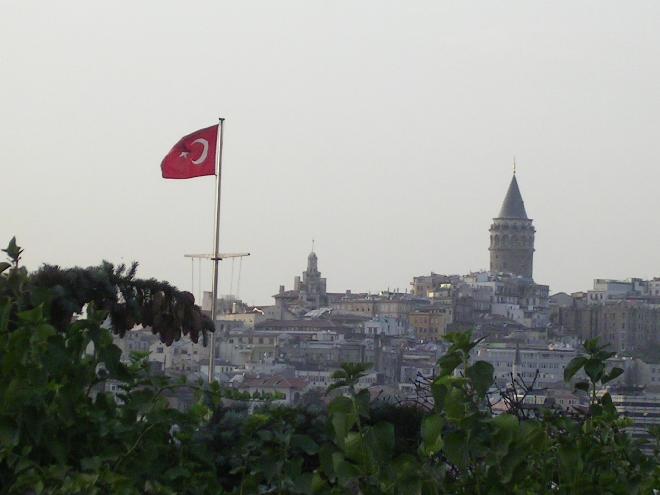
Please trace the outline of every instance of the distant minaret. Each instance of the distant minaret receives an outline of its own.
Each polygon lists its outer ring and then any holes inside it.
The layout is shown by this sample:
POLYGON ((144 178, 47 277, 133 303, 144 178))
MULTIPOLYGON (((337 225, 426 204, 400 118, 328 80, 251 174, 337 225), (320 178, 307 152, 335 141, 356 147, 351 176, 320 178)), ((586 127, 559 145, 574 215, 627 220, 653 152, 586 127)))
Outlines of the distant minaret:
POLYGON ((318 277, 320 279, 320 273, 318 270, 318 260, 317 255, 312 250, 308 256, 307 264, 307 268, 305 272, 303 272, 303 282, 314 283, 318 277))
POLYGON ((326 283, 326 279, 321 277, 321 273, 318 269, 318 259, 314 249, 314 241, 312 245, 312 250, 309 254, 307 260, 307 268, 302 275, 302 282, 297 276, 295 281, 296 289, 302 291, 301 297, 309 304, 317 308, 327 304, 326 283))
POLYGON ((524 204, 517 181, 514 162, 514 170, 512 179, 498 216, 494 218, 490 230, 490 271, 496 273, 502 272, 524 277, 529 279, 533 279, 533 263, 535 228, 526 213, 524 204))

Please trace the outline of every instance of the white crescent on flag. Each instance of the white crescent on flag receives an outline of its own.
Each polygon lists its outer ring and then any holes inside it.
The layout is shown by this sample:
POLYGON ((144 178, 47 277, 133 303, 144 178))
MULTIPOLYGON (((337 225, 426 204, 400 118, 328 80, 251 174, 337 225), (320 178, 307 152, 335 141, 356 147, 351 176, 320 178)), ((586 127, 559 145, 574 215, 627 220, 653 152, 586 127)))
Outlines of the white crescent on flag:
POLYGON ((196 165, 198 165, 202 163, 206 160, 208 153, 209 142, 205 139, 199 138, 192 142, 192 144, 194 144, 199 143, 203 145, 203 150, 200 156, 197 160, 193 160, 192 163, 196 165))

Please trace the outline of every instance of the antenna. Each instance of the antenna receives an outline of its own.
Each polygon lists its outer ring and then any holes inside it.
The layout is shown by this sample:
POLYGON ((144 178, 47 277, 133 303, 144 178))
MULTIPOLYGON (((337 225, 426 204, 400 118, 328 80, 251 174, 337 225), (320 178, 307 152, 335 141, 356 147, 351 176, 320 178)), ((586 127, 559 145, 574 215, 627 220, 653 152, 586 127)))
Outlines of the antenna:
POLYGON ((513 174, 516 175, 516 159, 514 154, 513 159, 513 174))

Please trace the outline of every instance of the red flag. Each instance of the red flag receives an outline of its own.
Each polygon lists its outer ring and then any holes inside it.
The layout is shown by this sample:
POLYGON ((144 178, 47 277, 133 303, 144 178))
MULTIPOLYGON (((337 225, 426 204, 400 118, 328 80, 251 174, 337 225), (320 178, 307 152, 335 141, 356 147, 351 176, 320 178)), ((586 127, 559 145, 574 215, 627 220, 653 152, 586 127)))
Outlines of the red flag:
POLYGON ((185 179, 209 175, 215 175, 215 162, 218 124, 210 127, 199 130, 183 137, 170 151, 161 162, 162 178, 177 179, 185 179))

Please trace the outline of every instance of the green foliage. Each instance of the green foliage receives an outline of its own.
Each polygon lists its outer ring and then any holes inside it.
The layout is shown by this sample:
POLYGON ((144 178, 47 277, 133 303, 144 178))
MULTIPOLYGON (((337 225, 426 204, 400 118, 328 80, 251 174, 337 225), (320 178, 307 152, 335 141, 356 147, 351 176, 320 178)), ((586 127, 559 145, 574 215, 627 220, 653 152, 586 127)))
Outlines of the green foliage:
MULTIPOLYGON (((177 493, 192 485, 203 491, 217 486, 217 481, 209 472, 210 467, 205 445, 196 440, 197 432, 210 415, 210 409, 202 402, 187 415, 168 407, 162 393, 174 386, 166 378, 150 376, 144 359, 136 359, 130 367, 119 362, 120 350, 113 344, 111 334, 101 326, 107 315, 90 307, 86 318, 75 321, 62 330, 56 329, 45 316, 43 304, 16 314, 16 323, 10 332, 6 327, 0 332, 0 485, 3 493, 110 493, 177 493), (121 387, 117 402, 111 394, 103 391, 103 384, 116 383, 121 387), (185 479, 196 470, 206 474, 190 480, 185 479), (177 425, 177 433, 172 432, 172 425, 177 425)), ((0 313, 6 312, 9 302, 0 303, 0 313)))
MULTIPOLYGON (((486 362, 469 360, 475 344, 469 333, 449 334, 450 350, 438 361, 439 373, 432 383, 434 411, 372 402, 369 391, 358 386, 368 367, 349 363, 335 373, 331 401, 327 408, 319 406, 321 397, 313 397, 307 408, 275 407, 269 402, 280 397, 221 390, 217 383, 207 386, 150 375, 145 354, 137 354, 125 366, 105 324, 109 315, 107 292, 118 281, 106 275, 53 284, 53 278, 31 276, 19 263, 21 251, 14 241, 7 249, 11 261, 0 266, 0 494, 271 494, 649 494, 660 485, 660 429, 654 429, 656 455, 647 457, 623 430, 628 422, 619 418, 608 394, 600 394, 600 387, 614 379, 619 371, 606 369, 605 362, 609 355, 595 340, 585 342, 585 353, 568 364, 566 380, 584 375, 591 402, 585 414, 568 415, 549 410, 530 420, 510 414, 492 415, 487 394, 493 383, 493 367, 486 362), (180 387, 193 388, 199 400, 185 413, 170 408, 165 396, 180 387), (84 318, 64 322, 57 298, 88 302, 84 318), (251 414, 228 403, 255 399, 262 406, 251 414), (106 390, 109 383, 119 387, 116 396, 106 390), (78 294, 76 283, 87 284, 78 294)), ((132 273, 122 272, 128 286, 135 286, 132 273)))
POLYGON ((584 348, 587 354, 583 356, 579 356, 571 360, 564 370, 564 378, 568 383, 581 369, 589 380, 587 381, 579 381, 574 384, 575 389, 585 392, 591 392, 591 412, 595 414, 600 414, 604 412, 612 416, 616 416, 616 411, 611 401, 609 393, 605 393, 600 399, 597 394, 599 390, 608 383, 615 379, 623 373, 623 369, 616 367, 612 368, 609 372, 606 372, 606 360, 615 355, 615 352, 609 352, 604 350, 607 346, 599 346, 597 337, 596 339, 589 339, 584 342, 584 348))
POLYGON ((207 331, 214 331, 213 324, 194 303, 194 298, 191 293, 178 290, 167 283, 153 280, 136 279, 137 264, 115 266, 107 262, 95 267, 63 269, 57 266, 45 265, 30 275, 24 268, 19 268, 21 249, 13 238, 4 252, 8 254, 11 262, 0 265, 0 273, 7 274, 0 285, 0 301, 12 300, 8 323, 10 330, 18 324, 16 316, 18 312, 30 310, 42 305, 48 313, 50 323, 59 331, 63 331, 75 316, 80 314, 88 304, 106 312, 113 332, 122 336, 137 325, 149 326, 167 346, 185 334, 196 343, 201 335, 206 339, 207 331))

